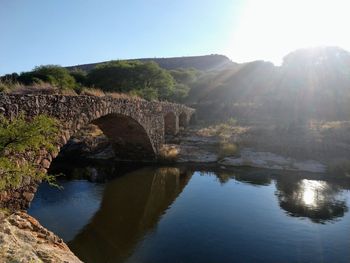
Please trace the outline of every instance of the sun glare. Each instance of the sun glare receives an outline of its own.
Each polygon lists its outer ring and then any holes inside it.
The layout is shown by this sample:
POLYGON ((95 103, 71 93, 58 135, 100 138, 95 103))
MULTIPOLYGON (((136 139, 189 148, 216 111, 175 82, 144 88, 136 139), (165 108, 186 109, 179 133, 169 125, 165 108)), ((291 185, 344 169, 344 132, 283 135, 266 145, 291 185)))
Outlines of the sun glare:
POLYGON ((242 10, 237 27, 233 30, 231 42, 227 48, 227 51, 233 60, 240 62, 259 59, 264 59, 279 64, 283 56, 293 50, 304 47, 321 46, 327 45, 338 46, 345 48, 350 48, 350 38, 347 33, 347 28, 350 23, 350 17, 348 13, 350 2, 343 0, 268 0, 262 1, 258 0, 248 0, 242 10))
POLYGON ((310 180, 303 179, 305 180, 302 180, 301 188, 302 192, 302 200, 305 205, 310 207, 317 206, 319 201, 320 202, 323 198, 322 191, 326 186, 327 185, 323 182, 310 180))

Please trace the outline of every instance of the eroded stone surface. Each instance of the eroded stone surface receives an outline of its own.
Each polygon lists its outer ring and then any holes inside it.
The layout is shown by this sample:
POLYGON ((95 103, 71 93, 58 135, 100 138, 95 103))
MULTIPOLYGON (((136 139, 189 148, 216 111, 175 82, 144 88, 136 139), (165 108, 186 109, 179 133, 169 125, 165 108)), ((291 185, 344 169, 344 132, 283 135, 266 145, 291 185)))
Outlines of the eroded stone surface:
POLYGON ((242 149, 239 157, 227 157, 218 162, 223 165, 232 166, 246 166, 260 168, 264 168, 280 170, 297 171, 302 171, 316 173, 325 173, 327 168, 326 166, 314 160, 298 161, 292 158, 284 157, 273 153, 267 152, 256 152, 251 149, 242 149))
POLYGON ((59 263, 67 262, 72 263, 76 263, 81 262, 70 250, 66 244, 57 236, 40 225, 38 221, 24 212, 17 212, 0 220, 0 262, 19 262, 23 263, 32 262, 59 263))

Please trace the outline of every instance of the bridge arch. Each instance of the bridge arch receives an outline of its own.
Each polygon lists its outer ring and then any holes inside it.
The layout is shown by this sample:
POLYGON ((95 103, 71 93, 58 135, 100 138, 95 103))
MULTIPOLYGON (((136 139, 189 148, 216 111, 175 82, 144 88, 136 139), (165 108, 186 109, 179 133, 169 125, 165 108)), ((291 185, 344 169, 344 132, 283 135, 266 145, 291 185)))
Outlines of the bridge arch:
POLYGON ((156 150, 152 144, 148 134, 144 127, 140 123, 134 119, 132 117, 120 114, 113 113, 101 117, 92 121, 91 123, 97 125, 103 132, 107 137, 111 143, 113 147, 116 157, 120 159, 129 160, 152 160, 156 158, 156 150))

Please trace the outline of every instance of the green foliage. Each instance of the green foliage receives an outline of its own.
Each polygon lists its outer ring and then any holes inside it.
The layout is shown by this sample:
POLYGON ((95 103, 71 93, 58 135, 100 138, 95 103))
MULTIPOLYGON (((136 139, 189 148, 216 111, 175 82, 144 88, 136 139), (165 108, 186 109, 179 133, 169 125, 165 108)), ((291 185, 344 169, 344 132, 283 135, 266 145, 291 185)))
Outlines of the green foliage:
POLYGON ((23 115, 21 115, 10 121, 2 116, 0 118, 0 190, 17 187, 20 185, 23 176, 29 176, 33 178, 45 180, 52 184, 55 181, 53 177, 41 172, 32 164, 25 161, 17 161, 12 157, 16 154, 31 152, 36 152, 43 148, 50 151, 54 150, 55 148, 52 142, 54 142, 58 133, 58 123, 55 119, 42 115, 36 116, 32 121, 26 121, 23 115))
POLYGON ((145 99, 150 101, 159 99, 158 98, 158 91, 153 88, 147 88, 143 89, 137 90, 132 90, 128 93, 132 96, 137 96, 145 99))
POLYGON ((86 86, 87 84, 87 72, 83 70, 77 68, 70 71, 70 75, 75 79, 75 82, 82 86, 86 86))
POLYGON ((170 73, 176 81, 177 82, 186 85, 188 85, 196 81, 201 74, 200 71, 197 70, 193 68, 184 69, 182 68, 178 68, 180 69, 169 70, 170 73))
POLYGON ((111 61, 111 62, 100 64, 88 73, 86 71, 76 68, 69 71, 65 68, 55 65, 50 65, 40 66, 29 72, 24 72, 19 75, 15 73, 6 75, 0 78, 0 92, 7 92, 17 89, 16 85, 8 85, 12 83, 22 87, 24 93, 33 91, 24 85, 31 85, 36 87, 40 84, 48 84, 57 89, 56 92, 68 92, 73 90, 79 94, 88 88, 100 89, 104 92, 111 93, 109 92, 125 93, 139 96, 148 100, 166 100, 170 101, 183 102, 188 95, 191 87, 201 74, 198 70, 192 68, 186 69, 167 70, 162 68, 156 63, 152 61, 147 62, 133 61, 111 61))
POLYGON ((30 85, 41 81, 46 82, 61 89, 73 89, 77 87, 77 84, 74 77, 71 75, 67 69, 57 65, 46 65, 42 66, 36 67, 33 71, 21 73, 18 79, 22 84, 30 85))
POLYGON ((181 102, 183 102, 187 97, 190 90, 190 87, 186 85, 182 84, 176 84, 172 97, 172 101, 181 102))
POLYGON ((111 62, 99 65, 89 73, 87 77, 89 85, 101 88, 103 91, 112 92, 124 92, 128 93, 130 92, 134 94, 140 95, 146 98, 157 99, 170 99, 173 93, 175 82, 173 78, 169 73, 169 72, 161 68, 155 62, 148 62, 144 63, 137 61, 111 61, 111 62))
POLYGON ((53 141, 58 133, 57 122, 55 119, 42 115, 36 116, 33 120, 29 122, 25 120, 23 115, 21 115, 15 119, 10 121, 2 116, 0 118, 0 152, 8 151, 9 152, 22 153, 26 151, 36 151, 43 147, 48 150, 54 150, 54 145, 50 142, 53 141))
POLYGON ((198 70, 192 68, 186 69, 185 69, 179 68, 181 69, 171 70, 169 71, 171 75, 172 75, 176 82, 176 85, 172 96, 172 100, 178 102, 182 102, 187 98, 192 86, 196 82, 198 78, 201 74, 198 70))
POLYGON ((22 164, 18 164, 7 157, 0 157, 0 191, 9 188, 14 188, 19 186, 21 182, 24 175, 29 176, 36 179, 43 178, 44 178, 44 175, 36 170, 34 166, 27 163, 22 164))

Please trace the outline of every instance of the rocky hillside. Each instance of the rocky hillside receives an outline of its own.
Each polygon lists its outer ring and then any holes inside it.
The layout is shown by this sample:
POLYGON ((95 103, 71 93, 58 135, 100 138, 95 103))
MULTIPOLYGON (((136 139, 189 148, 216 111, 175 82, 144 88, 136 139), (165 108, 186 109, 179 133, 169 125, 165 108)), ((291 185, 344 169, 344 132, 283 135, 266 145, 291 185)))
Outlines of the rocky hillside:
POLYGON ((332 121, 337 120, 349 120, 350 104, 350 53, 334 46, 325 48, 303 49, 292 52, 285 57, 282 66, 275 66, 270 62, 258 61, 241 64, 218 71, 205 74, 194 84, 187 99, 188 103, 198 108, 201 116, 211 120, 224 119, 233 116, 241 120, 258 121, 277 121, 298 122, 313 119, 332 121))
MULTIPOLYGON (((194 56, 183 57, 161 58, 147 58, 133 59, 128 61, 134 61, 136 60, 144 62, 153 61, 157 63, 161 67, 168 70, 180 68, 194 68, 198 70, 204 71, 222 69, 228 66, 237 65, 225 56, 221 55, 216 55, 194 56)), ((71 69, 77 68, 87 71, 92 69, 96 66, 103 63, 108 62, 108 61, 101 62, 88 64, 77 65, 68 67, 66 68, 71 69)))

